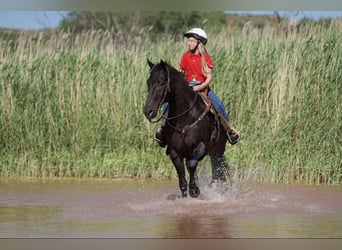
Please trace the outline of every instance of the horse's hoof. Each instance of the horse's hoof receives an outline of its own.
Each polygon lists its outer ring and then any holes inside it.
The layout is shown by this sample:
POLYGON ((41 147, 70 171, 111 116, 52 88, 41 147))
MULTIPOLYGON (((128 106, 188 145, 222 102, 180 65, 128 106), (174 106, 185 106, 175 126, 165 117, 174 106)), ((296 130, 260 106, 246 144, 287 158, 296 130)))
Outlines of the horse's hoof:
POLYGON ((198 187, 194 187, 196 188, 189 189, 189 193, 192 198, 198 198, 200 194, 200 189, 198 187))

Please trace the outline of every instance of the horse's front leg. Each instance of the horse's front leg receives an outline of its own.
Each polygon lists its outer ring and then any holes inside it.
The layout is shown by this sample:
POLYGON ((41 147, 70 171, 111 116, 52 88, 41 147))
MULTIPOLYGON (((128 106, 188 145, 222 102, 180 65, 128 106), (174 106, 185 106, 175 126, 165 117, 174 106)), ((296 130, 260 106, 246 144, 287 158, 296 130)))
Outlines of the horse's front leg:
POLYGON ((170 149, 170 157, 176 169, 179 181, 179 187, 181 191, 182 195, 183 198, 187 197, 187 182, 185 176, 185 172, 184 159, 179 157, 176 151, 172 149, 171 151, 170 149))
POLYGON ((192 198, 197 198, 200 194, 200 190, 196 183, 197 181, 197 176, 196 171, 198 163, 198 160, 187 160, 186 163, 187 169, 189 173, 190 178, 189 183, 189 193, 192 198))
POLYGON ((186 165, 190 176, 189 187, 189 193, 192 198, 197 198, 200 194, 200 190, 196 183, 197 181, 197 176, 196 172, 197 166, 200 160, 205 156, 205 152, 206 148, 204 143, 199 143, 197 147, 193 150, 193 154, 191 158, 186 160, 186 165))

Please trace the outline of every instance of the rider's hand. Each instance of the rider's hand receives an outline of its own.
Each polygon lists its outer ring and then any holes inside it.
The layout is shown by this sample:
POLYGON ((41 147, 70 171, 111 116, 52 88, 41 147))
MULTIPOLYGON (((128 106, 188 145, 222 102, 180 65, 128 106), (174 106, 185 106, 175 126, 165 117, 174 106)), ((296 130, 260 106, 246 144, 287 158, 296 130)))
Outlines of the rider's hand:
POLYGON ((193 90, 195 91, 199 91, 202 90, 201 85, 196 85, 198 86, 193 86, 193 90))

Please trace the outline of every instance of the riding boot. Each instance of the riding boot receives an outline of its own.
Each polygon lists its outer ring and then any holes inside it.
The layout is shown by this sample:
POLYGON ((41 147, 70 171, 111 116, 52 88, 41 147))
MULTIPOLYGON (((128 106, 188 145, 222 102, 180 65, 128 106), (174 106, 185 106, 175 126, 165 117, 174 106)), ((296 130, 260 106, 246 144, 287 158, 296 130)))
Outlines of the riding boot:
POLYGON ((239 141, 240 137, 240 133, 233 128, 229 120, 224 119, 224 117, 222 116, 220 116, 221 123, 223 126, 226 132, 227 139, 231 145, 233 145, 237 143, 239 141))
POLYGON ((240 133, 233 128, 229 131, 226 131, 227 140, 228 140, 231 145, 233 145, 237 143, 239 141, 240 137, 240 133))
POLYGON ((155 134, 153 139, 158 142, 159 146, 161 147, 165 147, 166 145, 165 141, 165 137, 163 133, 163 126, 160 127, 160 128, 155 134))
POLYGON ((158 142, 158 143, 160 147, 164 147, 166 146, 165 137, 163 129, 164 128, 166 123, 166 119, 163 119, 162 122, 161 126, 157 132, 155 134, 153 139, 158 142))

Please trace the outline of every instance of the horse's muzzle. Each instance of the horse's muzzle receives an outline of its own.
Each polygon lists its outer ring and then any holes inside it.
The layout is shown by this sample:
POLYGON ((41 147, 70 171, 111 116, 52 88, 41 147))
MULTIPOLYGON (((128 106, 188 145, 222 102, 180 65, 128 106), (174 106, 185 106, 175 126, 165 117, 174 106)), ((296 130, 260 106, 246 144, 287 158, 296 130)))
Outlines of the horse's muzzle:
POLYGON ((157 112, 155 110, 149 109, 144 109, 143 112, 146 118, 151 121, 155 116, 156 118, 157 112))

